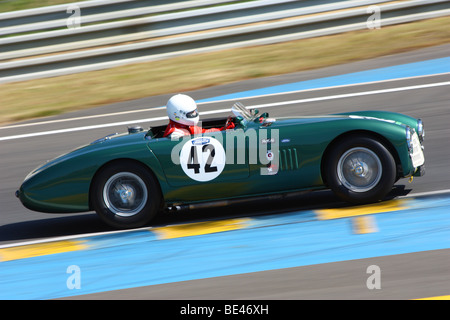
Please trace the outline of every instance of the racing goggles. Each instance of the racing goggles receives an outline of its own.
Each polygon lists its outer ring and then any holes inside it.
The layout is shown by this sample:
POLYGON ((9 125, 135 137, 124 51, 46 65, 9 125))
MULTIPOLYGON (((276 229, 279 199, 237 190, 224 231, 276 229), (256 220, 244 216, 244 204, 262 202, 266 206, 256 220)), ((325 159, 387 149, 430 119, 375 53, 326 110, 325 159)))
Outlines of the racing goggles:
POLYGON ((186 118, 196 118, 199 114, 196 108, 195 110, 194 110, 190 112, 186 113, 186 118))

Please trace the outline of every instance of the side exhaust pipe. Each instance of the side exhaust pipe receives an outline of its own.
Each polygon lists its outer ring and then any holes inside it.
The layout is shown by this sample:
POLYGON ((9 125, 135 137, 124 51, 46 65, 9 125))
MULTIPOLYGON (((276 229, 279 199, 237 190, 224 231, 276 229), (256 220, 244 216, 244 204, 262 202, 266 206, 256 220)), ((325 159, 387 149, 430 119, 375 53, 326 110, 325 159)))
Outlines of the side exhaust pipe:
POLYGON ((308 190, 307 191, 303 191, 262 196, 249 197, 238 199, 207 202, 198 203, 190 204, 176 204, 168 207, 168 213, 177 213, 190 210, 195 210, 209 208, 209 209, 214 208, 227 206, 232 205, 241 204, 245 204, 250 203, 256 201, 266 201, 281 200, 289 197, 293 197, 303 195, 312 191, 308 190))

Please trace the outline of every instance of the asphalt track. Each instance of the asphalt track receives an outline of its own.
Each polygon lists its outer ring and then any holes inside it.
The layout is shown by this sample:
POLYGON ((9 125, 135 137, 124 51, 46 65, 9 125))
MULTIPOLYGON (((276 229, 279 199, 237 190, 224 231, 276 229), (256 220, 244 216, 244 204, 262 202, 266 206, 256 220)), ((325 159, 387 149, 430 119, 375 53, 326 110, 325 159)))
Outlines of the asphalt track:
MULTIPOLYGON (((449 274, 450 258, 449 249, 436 250, 335 262, 277 270, 272 270, 172 283, 92 294, 81 298, 158 299, 310 299, 408 299, 449 294, 450 283, 449 274), (372 291, 360 285, 368 277, 364 269, 373 264, 380 265, 386 272, 383 289, 372 291), (308 279, 307 283, 295 286, 291 279, 308 279)), ((94 214, 51 215, 32 212, 22 207, 14 196, 14 192, 28 172, 46 160, 110 133, 124 131, 127 124, 139 123, 144 126, 163 124, 166 120, 163 106, 170 96, 166 95, 125 102, 50 118, 31 121, 0 128, 0 158, 1 176, 0 197, 1 209, 0 246, 45 238, 109 231, 94 214)), ((391 198, 410 194, 431 193, 450 189, 449 150, 448 146, 450 111, 448 104, 450 100, 450 74, 442 67, 442 74, 413 76, 364 84, 335 85, 331 88, 321 88, 239 99, 245 104, 262 108, 272 116, 311 115, 375 109, 399 112, 423 119, 426 127, 426 176, 416 179, 410 184, 405 180, 400 180, 391 194, 391 198)), ((230 84, 188 93, 200 102, 214 97, 251 90, 259 90, 252 93, 264 92, 263 88, 334 77, 347 74, 435 59, 450 57, 450 45, 322 69, 230 84)), ((273 213, 332 207, 339 203, 329 192, 307 195, 294 200, 261 205, 250 205, 239 208, 239 217, 250 217, 273 213)), ((156 226, 178 223, 229 218, 231 213, 225 208, 212 213, 207 210, 187 213, 179 216, 161 217, 154 222, 156 226)), ((229 109, 233 101, 199 103, 203 116, 228 113, 215 110, 229 109)))

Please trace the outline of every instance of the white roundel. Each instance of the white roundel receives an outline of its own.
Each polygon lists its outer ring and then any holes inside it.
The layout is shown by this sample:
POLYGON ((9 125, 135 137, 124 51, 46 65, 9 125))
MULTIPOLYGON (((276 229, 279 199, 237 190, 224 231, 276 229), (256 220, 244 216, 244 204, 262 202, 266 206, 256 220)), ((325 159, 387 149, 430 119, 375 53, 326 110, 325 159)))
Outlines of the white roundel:
POLYGON ((209 137, 199 137, 190 140, 185 143, 181 150, 180 157, 180 163, 183 170, 191 179, 203 182, 212 180, 219 176, 225 167, 225 162, 226 158, 225 151, 221 143, 216 139, 209 137))

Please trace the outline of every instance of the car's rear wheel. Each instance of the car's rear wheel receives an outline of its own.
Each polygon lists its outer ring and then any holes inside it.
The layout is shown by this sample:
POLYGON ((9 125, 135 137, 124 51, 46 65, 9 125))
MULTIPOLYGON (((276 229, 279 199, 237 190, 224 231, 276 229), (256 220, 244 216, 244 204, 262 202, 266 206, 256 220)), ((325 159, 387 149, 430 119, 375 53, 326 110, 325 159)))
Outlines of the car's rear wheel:
POLYGON ((328 184, 335 194, 345 201, 353 203, 366 203, 375 202, 383 199, 392 189, 395 182, 396 174, 396 167, 394 158, 387 148, 379 141, 369 137, 357 136, 353 136, 334 145, 331 150, 327 155, 325 171, 328 184))
POLYGON ((92 206, 102 220, 109 225, 115 228, 124 229, 141 227, 149 223, 159 210, 161 202, 161 193, 156 180, 150 172, 143 166, 133 162, 122 162, 112 164, 103 169, 99 172, 94 180, 91 191, 92 206))

